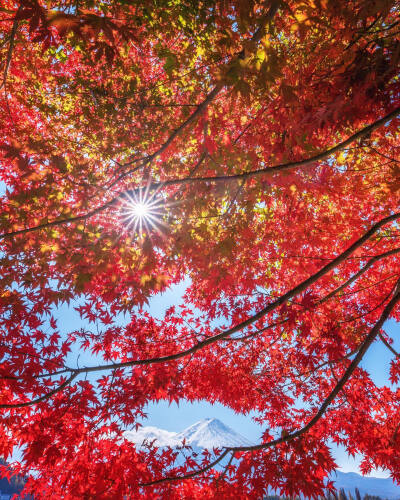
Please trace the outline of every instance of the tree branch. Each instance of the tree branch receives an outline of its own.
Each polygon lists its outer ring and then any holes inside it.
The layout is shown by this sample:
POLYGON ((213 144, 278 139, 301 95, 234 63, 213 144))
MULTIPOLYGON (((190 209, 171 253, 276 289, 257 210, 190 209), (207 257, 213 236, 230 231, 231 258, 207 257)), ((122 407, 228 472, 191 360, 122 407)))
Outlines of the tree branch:
POLYGON ((189 479, 208 471, 222 460, 231 450, 226 448, 215 460, 206 466, 200 469, 195 470, 186 474, 182 476, 178 476, 174 477, 175 476, 166 477, 146 483, 139 485, 144 487, 156 485, 164 482, 171 481, 184 480, 189 479))
POLYGON ((54 395, 62 390, 67 386, 79 375, 79 371, 74 371, 69 378, 67 378, 64 382, 54 389, 42 396, 30 401, 20 403, 0 404, 0 409, 12 409, 28 407, 37 404, 50 398, 54 395))
POLYGON ((384 225, 400 218, 400 213, 396 213, 383 219, 374 225, 360 238, 347 249, 317 272, 266 306, 257 313, 246 320, 220 333, 206 339, 183 351, 169 355, 156 358, 129 361, 107 365, 103 365, 81 368, 80 371, 85 373, 134 366, 148 365, 158 363, 162 363, 176 360, 196 352, 203 348, 242 330, 255 322, 285 303, 292 298, 304 291, 326 274, 332 270, 345 260, 350 255, 367 241, 384 225))
POLYGON ((290 441, 300 436, 305 433, 315 425, 322 417, 339 392, 341 391, 356 369, 362 360, 369 347, 379 334, 380 330, 387 319, 400 300, 400 288, 397 286, 392 298, 384 309, 380 317, 368 334, 366 338, 360 347, 356 355, 334 388, 321 405, 318 411, 310 421, 302 428, 288 435, 269 442, 257 445, 244 447, 229 447, 228 450, 235 451, 251 451, 269 448, 281 443, 290 441))
POLYGON ((330 405, 351 377, 363 358, 369 347, 379 334, 380 330, 387 319, 400 300, 400 290, 398 285, 393 296, 389 303, 387 304, 378 320, 372 328, 364 341, 361 345, 356 355, 342 376, 338 381, 333 389, 320 406, 318 411, 310 421, 300 429, 292 433, 268 442, 256 445, 235 447, 226 447, 219 457, 207 466, 182 476, 168 477, 162 478, 146 484, 142 486, 148 486, 169 481, 178 481, 188 479, 201 474, 207 471, 226 456, 227 452, 243 452, 256 451, 273 447, 285 442, 289 442, 303 435, 315 425, 324 415, 330 405))
POLYGON ((391 250, 379 255, 372 257, 360 270, 344 283, 331 292, 317 303, 321 304, 328 300, 335 295, 341 291, 346 288, 356 280, 360 276, 364 273, 372 266, 377 262, 382 259, 389 256, 394 255, 400 252, 400 247, 395 249, 391 250))
POLYGON ((201 177, 178 179, 173 179, 154 185, 154 188, 161 186, 192 183, 197 182, 224 182, 232 180, 249 179, 267 174, 271 174, 299 167, 304 167, 323 160, 340 151, 355 141, 364 137, 370 134, 374 131, 382 126, 390 120, 396 117, 400 114, 400 107, 398 107, 380 119, 356 132, 345 140, 330 148, 313 156, 302 160, 285 163, 267 167, 257 170, 238 174, 209 177, 201 177))
POLYGON ((14 46, 15 38, 18 27, 19 20, 18 18, 18 14, 21 8, 21 6, 17 9, 12 28, 10 36, 9 45, 6 62, 3 74, 3 80, 1 86, 0 84, 0 89, 6 86, 6 84, 7 76, 12 57, 12 54, 14 46))
MULTIPOLYGON (((225 182, 233 180, 239 180, 252 178, 300 167, 304 167, 327 158, 333 154, 341 150, 356 140, 366 136, 385 124, 388 121, 400 114, 400 107, 397 108, 380 119, 358 131, 347 139, 329 149, 315 155, 306 159, 277 165, 253 171, 232 175, 208 177, 190 177, 179 179, 172 179, 161 182, 153 183, 149 185, 149 190, 159 189, 163 187, 196 183, 213 182, 225 182)), ((123 196, 128 192, 133 190, 125 190, 104 204, 85 214, 76 216, 69 218, 60 219, 28 228, 7 233, 0 234, 0 240, 54 226, 72 223, 88 219, 110 207, 118 203, 123 196)), ((164 148, 166 142, 160 149, 164 148)))
POLYGON ((381 220, 374 225, 347 249, 317 272, 293 288, 270 303, 257 313, 246 320, 218 334, 211 336, 187 349, 168 355, 159 357, 128 361, 116 363, 71 369, 72 375, 68 382, 44 396, 33 401, 19 404, 9 405, 0 405, 0 408, 16 408, 25 406, 29 406, 46 399, 60 390, 80 374, 138 366, 143 366, 164 363, 174 361, 195 353, 203 348, 227 337, 239 331, 252 324, 305 290, 323 276, 332 270, 367 241, 384 225, 400 218, 400 213, 396 213, 381 220))
POLYGON ((384 344, 396 357, 400 358, 400 353, 397 352, 391 345, 383 336, 380 332, 379 334, 379 337, 384 344))
MULTIPOLYGON (((185 128, 199 117, 225 86, 225 83, 222 81, 217 83, 213 89, 199 105, 197 105, 196 110, 177 128, 172 132, 168 138, 156 151, 145 158, 141 166, 143 167, 150 163, 164 152, 175 139, 185 128)), ((267 14, 263 18, 259 27, 251 38, 252 43, 257 43, 264 35, 266 24, 273 19, 278 9, 278 2, 274 0, 267 14)), ((118 179, 112 183, 110 187, 114 185, 130 174, 130 171, 120 175, 118 179)), ((242 58, 244 52, 243 50, 230 60, 230 64, 237 60, 242 58)), ((124 166, 127 166, 131 163, 127 162, 124 166)))

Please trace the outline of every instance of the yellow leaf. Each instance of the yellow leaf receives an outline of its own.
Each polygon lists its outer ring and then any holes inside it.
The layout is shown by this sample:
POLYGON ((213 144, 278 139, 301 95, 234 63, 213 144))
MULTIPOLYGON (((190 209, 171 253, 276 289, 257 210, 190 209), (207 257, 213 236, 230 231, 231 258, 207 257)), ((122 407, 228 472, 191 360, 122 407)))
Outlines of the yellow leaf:
POLYGON ((42 253, 50 252, 52 251, 56 251, 60 248, 59 247, 57 243, 48 244, 50 243, 45 243, 41 245, 40 249, 42 253))
POLYGON ((305 13, 301 12, 296 12, 295 15, 296 20, 300 23, 304 22, 307 18, 308 17, 305 13))
POLYGON ((152 276, 150 275, 142 275, 140 279, 140 282, 142 286, 145 286, 148 282, 152 280, 152 276))
POLYGON ((337 162, 340 166, 341 165, 345 164, 346 160, 346 157, 344 153, 342 152, 338 155, 337 160, 337 162))

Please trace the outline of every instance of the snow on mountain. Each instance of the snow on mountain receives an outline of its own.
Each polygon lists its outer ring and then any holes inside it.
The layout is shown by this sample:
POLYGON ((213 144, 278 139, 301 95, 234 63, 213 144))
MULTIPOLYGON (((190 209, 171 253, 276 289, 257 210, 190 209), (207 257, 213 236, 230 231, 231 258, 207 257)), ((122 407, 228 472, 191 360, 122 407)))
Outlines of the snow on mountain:
POLYGON ((156 427, 148 426, 141 427, 136 431, 126 431, 123 436, 129 441, 141 445, 145 442, 149 444, 154 441, 154 446, 159 447, 166 447, 170 446, 173 447, 179 444, 175 438, 177 434, 176 432, 170 432, 156 427))
MULTIPOLYGON (((196 451, 203 449, 221 448, 225 446, 247 446, 252 444, 250 441, 217 419, 207 418, 196 423, 179 432, 172 432, 155 427, 149 426, 139 428, 138 431, 126 431, 124 435, 126 439, 141 446, 146 442, 149 444, 153 442, 155 447, 176 447, 182 445, 183 440, 196 451)), ((358 488, 362 496, 366 494, 376 495, 386 499, 395 500, 400 500, 400 487, 395 485, 391 479, 386 479, 371 477, 364 477, 355 473, 345 473, 337 470, 330 476, 338 490, 342 488, 347 492, 354 494, 355 488, 358 488)))
POLYGON ((176 435, 177 440, 181 442, 185 439, 187 444, 207 449, 220 448, 226 446, 250 446, 252 443, 232 429, 221 422, 221 420, 208 418, 192 425, 176 435))
POLYGON ((160 447, 164 447, 168 446, 173 447, 180 446, 185 439, 185 444, 193 447, 207 449, 220 448, 226 446, 247 446, 252 444, 250 441, 217 419, 207 418, 192 425, 178 433, 168 431, 154 427, 149 426, 139 428, 138 431, 126 431, 124 435, 127 440, 141 445, 145 440, 148 444, 154 441, 154 446, 160 447))
POLYGON ((375 495, 385 499, 396 500, 400 499, 400 487, 394 484, 392 480, 388 478, 364 477, 356 473, 351 472, 345 473, 337 470, 336 472, 331 475, 331 480, 335 482, 335 487, 339 490, 343 488, 346 492, 354 493, 355 489, 357 487, 362 497, 367 494, 371 495, 375 495))

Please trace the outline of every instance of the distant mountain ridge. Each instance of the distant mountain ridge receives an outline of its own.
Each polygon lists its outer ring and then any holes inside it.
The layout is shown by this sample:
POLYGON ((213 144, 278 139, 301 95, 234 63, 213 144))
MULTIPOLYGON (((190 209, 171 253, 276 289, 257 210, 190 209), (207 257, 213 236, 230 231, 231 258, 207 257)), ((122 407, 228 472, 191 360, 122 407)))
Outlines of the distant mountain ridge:
MULTIPOLYGON (((152 443, 158 447, 176 447, 182 445, 183 440, 187 446, 188 445, 192 447, 195 452, 201 449, 206 449, 221 448, 225 446, 248 446, 254 444, 246 438, 216 418, 208 418, 195 423, 180 432, 173 432, 150 426, 138 428, 138 431, 126 431, 124 435, 126 439, 139 445, 145 444, 143 442, 152 443)), ((356 473, 351 472, 347 473, 338 470, 331 476, 337 490, 343 489, 353 494, 356 487, 362 496, 367 494, 374 495, 390 500, 400 500, 400 487, 395 485, 391 479, 368 477, 364 477, 356 473)))
POLYGON ((338 490, 342 488, 347 492, 355 493, 353 492, 357 487, 361 495, 370 495, 379 496, 383 498, 387 498, 389 500, 396 500, 400 499, 400 487, 394 484, 392 480, 388 478, 365 477, 353 472, 348 472, 346 473, 338 470, 332 475, 332 479, 335 483, 335 485, 338 490))

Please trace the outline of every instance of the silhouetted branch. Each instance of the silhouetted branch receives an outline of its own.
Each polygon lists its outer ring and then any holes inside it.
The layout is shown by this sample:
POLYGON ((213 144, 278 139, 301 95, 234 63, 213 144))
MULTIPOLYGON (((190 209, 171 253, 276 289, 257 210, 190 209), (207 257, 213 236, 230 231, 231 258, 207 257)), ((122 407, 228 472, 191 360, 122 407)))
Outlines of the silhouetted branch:
POLYGON ((184 480, 202 474, 218 463, 225 457, 228 452, 244 452, 255 451, 274 447, 282 443, 289 442, 303 435, 315 425, 324 415, 330 405, 348 381, 360 363, 371 344, 375 340, 388 317, 400 300, 400 293, 399 286, 397 286, 394 295, 383 311, 380 317, 373 327, 360 347, 357 354, 348 367, 333 389, 320 406, 318 411, 310 421, 300 429, 292 433, 280 437, 274 440, 256 445, 233 447, 226 447, 219 457, 207 466, 182 476, 168 477, 162 478, 142 485, 147 486, 163 483, 161 482, 184 480))
MULTIPOLYGON (((209 345, 226 338, 235 333, 254 323, 287 302, 291 299, 304 291, 326 274, 335 268, 373 236, 381 227, 400 218, 400 212, 382 219, 371 227, 364 235, 354 242, 351 246, 330 262, 311 276, 287 292, 271 302, 257 313, 238 324, 220 333, 207 338, 201 341, 189 348, 172 354, 158 357, 121 362, 103 365, 99 365, 71 370, 74 375, 71 379, 71 381, 79 374, 139 366, 164 363, 174 361, 195 353, 209 345)), ((0 405, 0 408, 16 408, 20 406, 16 404, 14 405, 0 405)), ((37 400, 23 404, 23 406, 28 406, 40 401, 37 400)))
MULTIPOLYGON (((362 129, 354 134, 344 141, 331 148, 309 158, 277 165, 253 171, 230 175, 209 177, 188 177, 180 179, 172 179, 161 182, 152 183, 149 187, 150 190, 159 189, 163 187, 197 183, 212 182, 225 182, 233 180, 243 180, 275 173, 299 167, 307 166, 327 158, 333 154, 341 150, 353 142, 370 134, 375 130, 384 125, 390 120, 400 114, 400 107, 397 108, 380 119, 362 129)), ((86 213, 69 218, 63 218, 28 228, 1 234, 0 239, 8 238, 38 230, 60 225, 72 223, 88 219, 110 207, 118 203, 123 196, 130 190, 123 191, 107 202, 93 210, 86 213)), ((153 154, 143 160, 142 166, 152 160, 167 148, 171 141, 171 137, 175 138, 177 134, 187 122, 187 121, 175 130, 167 141, 153 154)), ((206 99, 210 98, 212 93, 218 94, 216 86, 206 99)))

